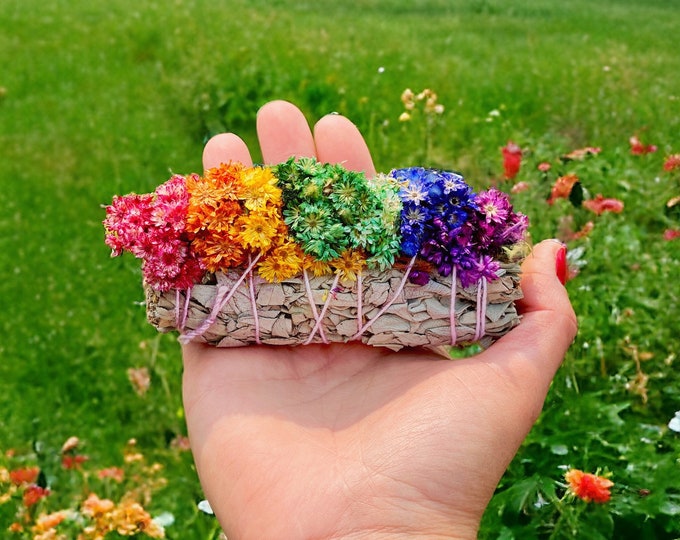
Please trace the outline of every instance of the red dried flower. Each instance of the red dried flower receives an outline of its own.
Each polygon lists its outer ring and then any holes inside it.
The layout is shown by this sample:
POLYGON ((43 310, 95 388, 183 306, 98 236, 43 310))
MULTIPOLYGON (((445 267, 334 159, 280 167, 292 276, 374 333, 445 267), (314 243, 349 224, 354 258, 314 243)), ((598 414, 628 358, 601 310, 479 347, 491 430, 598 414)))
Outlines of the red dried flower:
POLYGON ((583 207, 593 212, 598 215, 600 215, 605 212, 621 213, 624 208, 624 203, 618 199, 610 198, 605 198, 599 193, 594 199, 587 200, 582 203, 583 207))
POLYGON ((565 473, 565 479, 569 484, 569 491, 586 502, 604 503, 610 500, 611 494, 609 489, 615 484, 607 478, 589 473, 576 469, 571 469, 565 473))
POLYGON ((673 154, 668 156, 665 161, 663 167, 665 171, 669 172, 680 169, 680 154, 673 154))
POLYGON ((39 467, 26 467, 22 468, 13 470, 9 473, 10 477, 10 481, 14 484, 18 486, 24 484, 29 484, 34 483, 37 479, 40 472, 39 467))
POLYGON ((579 180, 575 174, 571 173, 566 175, 558 177, 552 188, 550 196, 547 202, 551 206, 558 198, 569 198, 569 197, 574 186, 579 180))
POLYGON ((515 178, 520 170, 522 154, 521 148, 516 144, 510 141, 501 149, 503 157, 504 177, 509 180, 515 178))
POLYGON ((640 139, 635 135, 629 138, 630 148, 631 154, 636 155, 643 155, 657 151, 657 146, 653 145, 646 145, 640 141, 640 139))

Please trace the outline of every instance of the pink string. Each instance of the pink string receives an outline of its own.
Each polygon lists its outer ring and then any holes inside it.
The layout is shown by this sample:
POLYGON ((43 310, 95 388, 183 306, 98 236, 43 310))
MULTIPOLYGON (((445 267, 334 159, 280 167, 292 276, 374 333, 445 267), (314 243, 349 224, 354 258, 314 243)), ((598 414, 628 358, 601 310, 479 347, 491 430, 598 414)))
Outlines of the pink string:
POLYGON ((360 332, 363 322, 363 292, 362 273, 360 269, 357 274, 357 328, 357 332, 360 332))
MULTIPOLYGON (((260 328, 259 319, 256 300, 255 291, 253 272, 251 271, 248 275, 249 289, 251 305, 254 318, 255 334, 255 343, 259 345, 261 344, 260 333, 260 328)), ((251 263, 251 257, 249 254, 249 263, 251 263)))
POLYGON ((451 346, 455 346, 457 339, 456 326, 455 309, 455 305, 457 285, 457 271, 455 265, 452 270, 451 281, 451 287, 450 310, 450 320, 451 346))
POLYGON ((478 341, 485 333, 486 308, 487 300, 487 282, 486 278, 481 278, 478 283, 476 318, 476 329, 474 339, 474 341, 478 341))
POLYGON ((184 292, 185 296, 183 301, 181 301, 181 290, 176 288, 175 309, 175 322, 177 330, 181 333, 185 327, 188 314, 192 290, 192 287, 188 287, 184 292))
POLYGON ((195 337, 202 336, 216 320, 220 312, 233 296, 238 288, 254 267, 261 256, 260 252, 241 275, 231 289, 222 285, 218 287, 213 307, 209 316, 204 320, 202 324, 192 331, 185 334, 180 335, 178 339, 182 344, 186 344, 193 340, 195 337))
POLYGON ((320 324, 320 320, 316 305, 314 301, 312 292, 311 287, 306 269, 303 269, 303 279, 308 300, 311 308, 315 323, 319 324, 319 334, 324 344, 328 343, 323 327, 320 324))
MULTIPOLYGON (((336 275, 321 312, 308 338, 304 343, 304 345, 311 344, 312 340, 321 327, 321 323, 324 317, 329 306, 335 290, 339 281, 340 275, 339 273, 336 275)), ((327 340, 323 342, 327 345, 327 340)))
POLYGON ((181 293, 180 289, 176 289, 175 300, 175 323, 178 329, 181 333, 182 327, 180 320, 181 318, 181 308, 180 303, 181 297, 181 293))
POLYGON ((360 338, 364 332, 366 332, 375 322, 397 299, 403 290, 405 286, 416 259, 415 255, 410 261, 406 269, 403 277, 394 295, 379 311, 376 315, 361 327, 357 333, 350 338, 350 340, 355 340, 360 338))

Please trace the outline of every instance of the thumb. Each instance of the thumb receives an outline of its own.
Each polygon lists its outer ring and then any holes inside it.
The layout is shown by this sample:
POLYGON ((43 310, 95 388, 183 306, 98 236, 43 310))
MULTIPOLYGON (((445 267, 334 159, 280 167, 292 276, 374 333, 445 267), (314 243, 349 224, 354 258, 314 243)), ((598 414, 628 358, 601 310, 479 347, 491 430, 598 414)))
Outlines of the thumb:
POLYGON ((562 243, 552 240, 546 240, 536 245, 522 265, 521 285, 524 297, 518 304, 518 309, 522 314, 522 322, 482 354, 486 360, 500 368, 513 379, 523 381, 522 386, 529 390, 545 394, 555 373, 562 361, 577 332, 577 321, 566 290, 557 274, 564 271, 558 267, 563 266, 566 247, 562 243))

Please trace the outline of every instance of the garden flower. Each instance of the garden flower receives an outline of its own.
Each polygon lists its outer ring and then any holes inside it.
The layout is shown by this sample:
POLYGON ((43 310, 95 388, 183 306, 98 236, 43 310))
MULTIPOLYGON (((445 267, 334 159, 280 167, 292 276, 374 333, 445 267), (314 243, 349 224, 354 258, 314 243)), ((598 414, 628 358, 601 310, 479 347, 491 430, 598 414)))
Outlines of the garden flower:
POLYGON ((71 517, 72 512, 63 510, 47 514, 43 513, 38 516, 32 529, 33 534, 46 533, 55 528, 65 520, 71 517))
POLYGON ((530 189, 530 184, 524 181, 520 181, 513 185, 511 189, 511 193, 514 194, 520 193, 526 191, 530 189))
POLYGON ((674 239, 680 238, 680 229, 666 229, 663 234, 663 236, 664 240, 669 241, 676 240, 674 239))
POLYGON ((569 491, 575 496, 587 502, 605 503, 610 500, 611 494, 609 489, 615 484, 607 478, 575 469, 571 469, 565 473, 565 479, 569 484, 569 491))
POLYGON ((149 370, 145 366, 140 368, 128 368, 127 372, 128 379, 136 393, 140 396, 145 395, 150 386, 151 380, 149 370))
POLYGON ((553 186, 551 192, 549 199, 547 201, 549 205, 553 205, 556 200, 561 198, 568 199, 574 186, 580 181, 575 174, 571 173, 569 174, 558 177, 553 186))
POLYGON ((667 157, 664 163, 663 168, 665 171, 669 172, 677 170, 680 170, 680 154, 674 154, 667 157))
POLYGON ((680 433, 680 411, 676 411, 675 415, 674 416, 668 423, 668 428, 672 430, 673 431, 680 433))
POLYGON ((550 163, 548 162, 542 162, 538 164, 537 169, 541 172, 545 172, 543 173, 550 171, 552 167, 550 163))
POLYGON ((35 505, 50 494, 50 490, 47 488, 39 486, 35 484, 31 484, 25 488, 24 492, 22 497, 24 506, 28 508, 35 505))
POLYGON ((99 470, 97 473, 97 477, 101 479, 109 478, 113 480, 118 483, 122 482, 124 478, 124 470, 118 467, 109 467, 99 470))
POLYGON ((515 178, 519 172, 521 164, 522 154, 521 148, 514 142, 510 141, 501 149, 503 157, 504 178, 509 180, 515 178))
POLYGON ((649 153, 653 153, 657 151, 657 146, 653 145, 646 145, 640 141, 640 139, 635 135, 629 138, 630 150, 631 154, 636 155, 644 155, 649 153))
POLYGON ((30 484, 34 483, 37 479, 39 475, 40 471, 39 467, 27 467, 23 468, 15 469, 9 472, 9 476, 10 480, 14 485, 19 486, 25 484, 30 484))
POLYGON ((600 193, 593 199, 583 201, 582 206, 590 210, 598 215, 600 215, 605 212, 621 213, 624 208, 624 203, 618 199, 610 198, 604 198, 600 193))
POLYGON ((562 160, 566 161, 575 160, 582 160, 589 156, 598 154, 602 151, 600 147, 586 147, 574 150, 569 153, 562 156, 562 160))
POLYGON ((68 470, 79 469, 83 463, 89 460, 89 456, 78 454, 66 454, 62 456, 61 464, 63 468, 68 470))

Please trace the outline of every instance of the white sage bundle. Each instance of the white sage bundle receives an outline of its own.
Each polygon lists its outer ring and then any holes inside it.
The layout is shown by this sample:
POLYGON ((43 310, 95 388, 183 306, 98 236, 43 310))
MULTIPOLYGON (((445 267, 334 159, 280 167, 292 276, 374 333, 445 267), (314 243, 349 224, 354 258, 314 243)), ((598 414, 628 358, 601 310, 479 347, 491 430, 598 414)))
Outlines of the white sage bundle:
POLYGON ((404 271, 399 269, 369 273, 350 283, 339 284, 333 276, 311 277, 305 281, 304 276, 288 279, 279 283, 270 283, 253 274, 237 283, 242 273, 232 272, 221 275, 217 284, 196 285, 189 291, 158 291, 147 287, 147 315, 149 322, 162 332, 179 331, 181 341, 198 341, 221 347, 233 347, 258 344, 295 346, 313 343, 332 343, 359 340, 366 344, 398 350, 405 347, 461 345, 478 342, 485 347, 517 325, 520 320, 514 302, 522 297, 519 285, 519 264, 503 264, 498 272, 498 279, 462 288, 458 282, 453 288, 451 276, 445 278, 434 273, 426 285, 409 284, 404 278, 404 271), (231 292, 229 298, 210 321, 211 313, 219 296, 224 297, 231 292))

